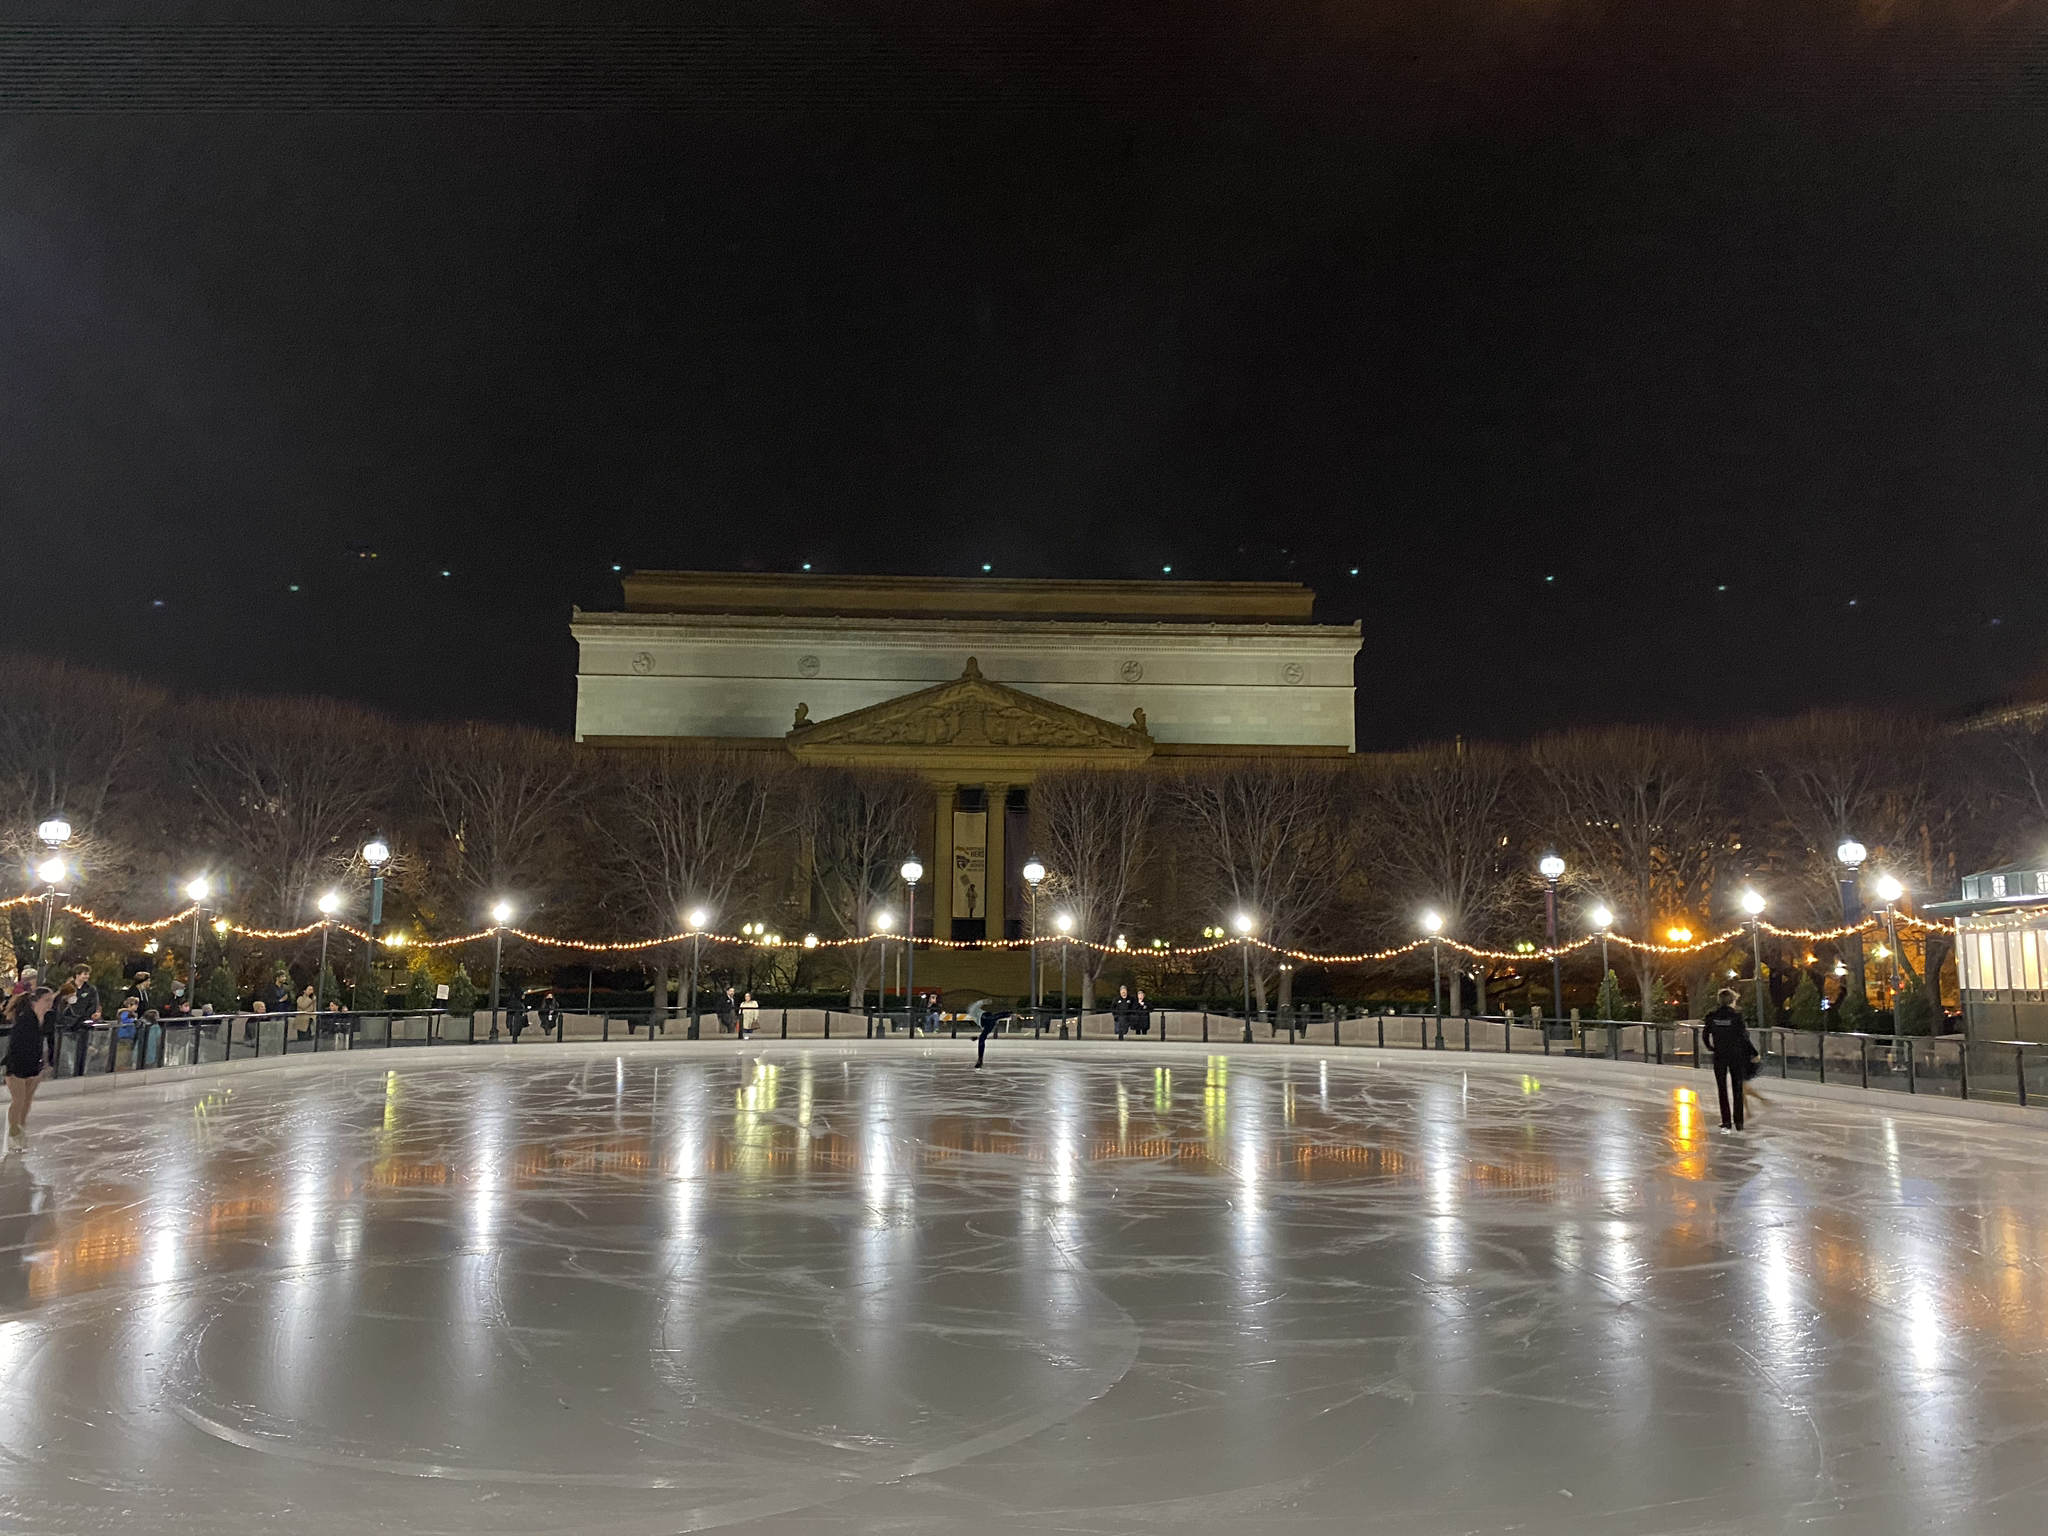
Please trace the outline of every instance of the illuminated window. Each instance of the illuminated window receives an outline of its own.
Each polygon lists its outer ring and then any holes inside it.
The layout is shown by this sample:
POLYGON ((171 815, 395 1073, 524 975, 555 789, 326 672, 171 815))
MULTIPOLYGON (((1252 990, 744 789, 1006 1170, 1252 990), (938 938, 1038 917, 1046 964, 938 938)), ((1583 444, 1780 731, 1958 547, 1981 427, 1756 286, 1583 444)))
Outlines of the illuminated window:
POLYGON ((2028 990, 2038 991, 2042 988, 2040 957, 2038 951, 2041 934, 2031 930, 2023 935, 2023 960, 2025 985, 2028 990))
POLYGON ((2008 962, 2008 986, 2016 991, 2026 985, 2024 979, 2022 933, 2016 930, 2007 934, 2008 962))
POLYGON ((1977 956, 1975 988, 1981 991, 1993 990, 1993 962, 1994 936, 1988 932, 1980 932, 1977 937, 1977 956))
POLYGON ((1993 875, 1991 879, 1991 897, 2000 898, 2007 896, 2007 884, 2006 877, 2002 875, 1993 875))

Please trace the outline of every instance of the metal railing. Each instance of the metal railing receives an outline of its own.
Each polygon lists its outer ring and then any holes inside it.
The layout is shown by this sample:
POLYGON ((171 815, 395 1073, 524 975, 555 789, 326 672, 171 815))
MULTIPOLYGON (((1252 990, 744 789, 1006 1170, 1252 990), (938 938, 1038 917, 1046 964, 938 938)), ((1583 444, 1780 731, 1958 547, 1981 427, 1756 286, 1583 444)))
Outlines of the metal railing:
MULTIPOLYGON (((1124 1043, 1285 1043, 1308 1046, 1584 1057, 1703 1070, 1710 1062, 1699 1024, 1544 1018, 1540 1014, 1469 1016, 1317 1005, 1263 1010, 1156 1009, 1143 1016, 1144 1031, 1127 1030, 1124 1043)), ((290 1055, 518 1040, 510 1013, 371 1010, 318 1014, 232 1014, 59 1028, 55 1035, 55 1076, 77 1077, 290 1055)), ((1750 1032, 1758 1052, 1756 1077, 2048 1108, 2048 1044, 2018 1040, 1967 1041, 1960 1035, 1918 1036, 1766 1028, 1750 1032)), ((749 1009, 729 1028, 713 1013, 679 1008, 559 1014, 553 1039, 606 1042, 656 1033, 684 1038, 875 1039, 907 1036, 914 1021, 905 1009, 749 1009)), ((1012 1010, 998 1018, 997 1032, 1013 1038, 1115 1042, 1117 1020, 1105 1009, 1012 1010)), ((965 1016, 926 1017, 916 1020, 927 1036, 973 1037, 977 1026, 965 1016)), ((536 1012, 527 1012, 519 1032, 547 1039, 536 1012)))

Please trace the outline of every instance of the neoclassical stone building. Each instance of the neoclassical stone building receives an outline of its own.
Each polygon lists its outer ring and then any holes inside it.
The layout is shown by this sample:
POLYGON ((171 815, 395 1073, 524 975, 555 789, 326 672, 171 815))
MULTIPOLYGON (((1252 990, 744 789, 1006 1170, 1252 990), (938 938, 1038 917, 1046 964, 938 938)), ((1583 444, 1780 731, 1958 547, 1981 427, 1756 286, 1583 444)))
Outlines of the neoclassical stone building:
POLYGON ((571 630, 579 646, 576 739, 589 745, 628 748, 676 741, 787 753, 800 763, 884 766, 917 770, 933 782, 931 933, 963 939, 1019 935, 1031 780, 1045 769, 1240 755, 1345 755, 1353 750, 1354 661, 1361 645, 1359 626, 1315 623, 1312 590, 1296 583, 979 579, 638 571, 625 577, 623 612, 575 612, 571 630))

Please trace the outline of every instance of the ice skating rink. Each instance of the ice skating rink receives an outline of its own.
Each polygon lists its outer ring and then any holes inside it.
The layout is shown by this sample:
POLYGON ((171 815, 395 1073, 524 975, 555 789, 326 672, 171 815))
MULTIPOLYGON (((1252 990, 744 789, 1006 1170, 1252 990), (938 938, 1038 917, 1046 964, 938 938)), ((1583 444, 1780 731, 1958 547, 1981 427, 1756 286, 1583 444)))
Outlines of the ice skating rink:
POLYGON ((2048 1528, 2048 1132, 1917 1115, 1900 1104, 1766 1097, 1745 1139, 1719 1133, 1710 1080, 1596 1074, 1573 1063, 1302 1051, 995 1043, 980 1074, 965 1043, 875 1045, 653 1046, 380 1053, 39 1102, 27 1154, 0 1165, 0 1530, 200 1532, 1497 1532, 2039 1532, 2048 1528))

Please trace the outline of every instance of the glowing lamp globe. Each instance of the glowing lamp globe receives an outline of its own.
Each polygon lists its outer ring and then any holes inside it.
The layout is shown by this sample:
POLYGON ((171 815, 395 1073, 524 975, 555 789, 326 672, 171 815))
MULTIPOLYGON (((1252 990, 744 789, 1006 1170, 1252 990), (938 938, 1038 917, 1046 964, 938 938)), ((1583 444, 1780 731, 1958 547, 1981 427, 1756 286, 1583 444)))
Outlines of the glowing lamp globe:
POLYGON ((1851 869, 1859 867, 1864 861, 1867 855, 1866 847, 1853 839, 1845 839, 1836 850, 1838 862, 1851 869))
POLYGON ((1744 892, 1740 900, 1740 904, 1743 910, 1752 916, 1756 916, 1762 913, 1765 908, 1765 899, 1757 892, 1750 890, 1744 892))
POLYGON ((500 926, 507 924, 513 917, 513 909, 509 903, 501 901, 492 906, 491 913, 494 923, 500 926))
POLYGON ((1878 879, 1875 889, 1880 898, 1888 903, 1896 903, 1904 893, 1903 884, 1890 874, 1885 874, 1878 879))
POLYGON ((1566 871, 1565 861, 1553 852, 1544 856, 1539 862, 1539 871, 1547 881, 1555 882, 1561 878, 1566 871))
POLYGON ((1590 915, 1590 920, 1595 928, 1603 931, 1611 928, 1615 917, 1610 910, 1603 905, 1595 908, 1590 915))
POLYGON ((1041 861, 1034 857, 1023 866, 1022 876, 1027 882, 1034 887, 1044 879, 1047 872, 1045 867, 1041 861))
POLYGON ((1422 915, 1422 927, 1431 935, 1438 935, 1444 927, 1444 920, 1441 915, 1433 911, 1429 911, 1422 915))

